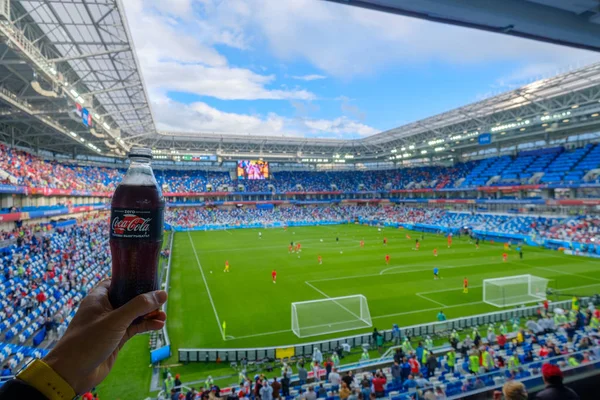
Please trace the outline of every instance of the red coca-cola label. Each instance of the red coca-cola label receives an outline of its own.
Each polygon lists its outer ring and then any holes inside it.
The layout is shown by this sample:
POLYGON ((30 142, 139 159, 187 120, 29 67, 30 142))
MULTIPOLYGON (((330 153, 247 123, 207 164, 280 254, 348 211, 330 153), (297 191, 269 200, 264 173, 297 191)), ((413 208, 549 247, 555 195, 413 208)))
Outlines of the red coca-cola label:
POLYGON ((129 209, 115 209, 114 207, 111 211, 110 230, 110 235, 111 239, 127 239, 150 240, 161 240, 163 232, 163 209, 151 210, 129 209))

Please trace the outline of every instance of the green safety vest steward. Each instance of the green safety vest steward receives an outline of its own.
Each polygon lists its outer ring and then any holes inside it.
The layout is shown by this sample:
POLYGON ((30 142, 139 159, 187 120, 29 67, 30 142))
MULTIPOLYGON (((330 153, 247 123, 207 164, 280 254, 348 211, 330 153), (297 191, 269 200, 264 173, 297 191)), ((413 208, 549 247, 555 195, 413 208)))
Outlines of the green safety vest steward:
POLYGON ((421 364, 424 365, 426 363, 427 359, 429 353, 428 350, 424 349, 421 361, 421 364))
POLYGON ((484 351, 482 355, 482 364, 485 369, 487 369, 490 367, 489 364, 489 353, 488 351, 484 351))
POLYGON ((510 369, 515 369, 519 367, 520 363, 518 356, 514 355, 510 357, 509 360, 508 364, 510 369))
POLYGON ((425 344, 426 348, 430 350, 433 348, 433 341, 430 339, 426 339, 425 344))
POLYGON ((361 356, 361 360, 369 360, 370 357, 368 353, 367 352, 363 352, 361 356))
POLYGON ((476 355, 472 355, 469 357, 470 365, 470 369, 472 373, 477 373, 479 370, 479 357, 476 355))
POLYGON ((598 318, 594 317, 593 317, 590 323, 590 326, 595 329, 597 329, 600 325, 600 320, 598 318))
POLYGON ((453 351, 452 351, 447 354, 447 365, 451 367, 453 367, 455 366, 456 356, 455 352, 453 351))
POLYGON ((573 357, 569 357, 568 362, 569 365, 572 366, 578 366, 579 364, 579 362, 573 357))

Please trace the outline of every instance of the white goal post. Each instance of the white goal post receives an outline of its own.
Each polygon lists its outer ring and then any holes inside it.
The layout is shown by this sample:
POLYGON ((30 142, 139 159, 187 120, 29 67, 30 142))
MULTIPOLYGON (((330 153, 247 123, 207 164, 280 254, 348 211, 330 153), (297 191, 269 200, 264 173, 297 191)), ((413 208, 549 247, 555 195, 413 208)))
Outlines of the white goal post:
POLYGON ((291 303, 291 319, 292 331, 300 338, 322 335, 350 330, 373 327, 366 297, 362 295, 353 295, 348 296, 316 300, 291 303))
POLYGON ((547 279, 531 275, 519 275, 501 278, 487 279, 483 280, 483 301, 488 304, 498 307, 506 307, 542 301, 546 299, 546 292, 549 280, 547 279))

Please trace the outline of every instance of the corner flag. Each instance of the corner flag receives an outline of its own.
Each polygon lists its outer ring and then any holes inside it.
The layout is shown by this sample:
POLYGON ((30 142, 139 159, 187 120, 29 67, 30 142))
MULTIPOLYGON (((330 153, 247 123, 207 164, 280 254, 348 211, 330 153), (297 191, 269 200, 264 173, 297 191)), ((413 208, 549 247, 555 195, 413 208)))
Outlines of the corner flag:
POLYGON ((226 321, 223 321, 222 325, 223 333, 224 338, 226 335, 225 336, 226 328, 226 321))

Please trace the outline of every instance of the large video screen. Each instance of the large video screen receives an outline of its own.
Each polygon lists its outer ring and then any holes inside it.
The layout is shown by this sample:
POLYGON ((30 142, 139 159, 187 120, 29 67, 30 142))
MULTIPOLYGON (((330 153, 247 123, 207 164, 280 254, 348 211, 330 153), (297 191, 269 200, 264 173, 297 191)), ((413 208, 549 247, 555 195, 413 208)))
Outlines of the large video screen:
POLYGON ((260 180, 269 179, 269 166, 268 162, 257 160, 239 160, 237 166, 237 173, 238 179, 245 180, 260 180))

